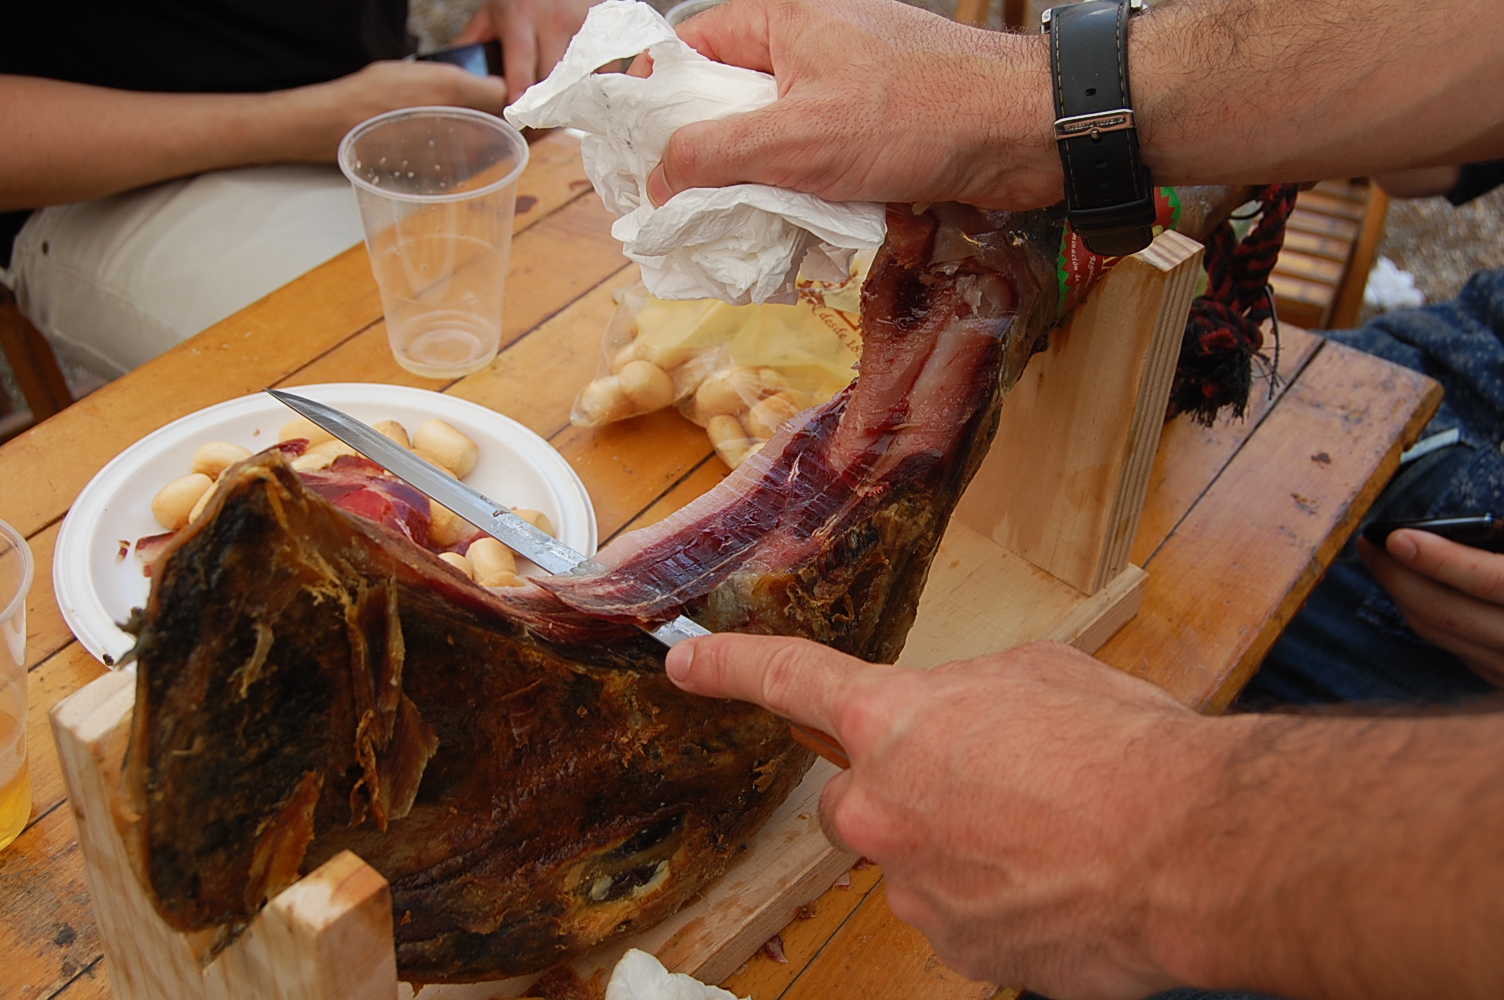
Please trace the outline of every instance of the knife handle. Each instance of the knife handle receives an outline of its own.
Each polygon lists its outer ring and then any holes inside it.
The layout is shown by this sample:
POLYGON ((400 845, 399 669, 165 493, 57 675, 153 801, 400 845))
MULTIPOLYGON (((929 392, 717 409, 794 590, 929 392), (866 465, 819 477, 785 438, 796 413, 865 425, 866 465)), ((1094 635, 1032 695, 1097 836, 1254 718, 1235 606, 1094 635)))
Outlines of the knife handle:
POLYGON ((850 769, 850 760, 840 742, 825 732, 795 723, 790 723, 791 733, 795 741, 825 759, 844 769, 850 769))

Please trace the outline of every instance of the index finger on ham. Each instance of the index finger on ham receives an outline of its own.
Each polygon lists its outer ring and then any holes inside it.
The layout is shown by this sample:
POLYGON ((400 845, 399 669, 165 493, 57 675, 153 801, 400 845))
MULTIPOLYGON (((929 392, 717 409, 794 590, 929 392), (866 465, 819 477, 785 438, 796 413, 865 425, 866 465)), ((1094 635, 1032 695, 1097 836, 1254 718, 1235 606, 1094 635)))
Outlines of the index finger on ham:
POLYGON ((682 689, 704 696, 730 698, 755 703, 795 722, 836 734, 835 714, 847 677, 865 665, 860 661, 813 642, 792 637, 721 634, 682 643, 669 653, 668 673, 682 689))

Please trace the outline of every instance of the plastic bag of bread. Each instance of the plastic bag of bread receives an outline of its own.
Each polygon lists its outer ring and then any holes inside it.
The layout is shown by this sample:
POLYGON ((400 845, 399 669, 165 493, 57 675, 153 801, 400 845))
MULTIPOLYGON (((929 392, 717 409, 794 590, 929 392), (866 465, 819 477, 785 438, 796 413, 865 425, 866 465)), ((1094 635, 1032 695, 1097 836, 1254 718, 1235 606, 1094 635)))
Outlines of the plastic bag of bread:
POLYGON ((579 391, 571 419, 578 426, 597 426, 674 406, 686 417, 704 428, 721 458, 734 468, 760 447, 786 419, 806 408, 828 400, 851 381, 860 352, 859 301, 861 283, 871 259, 871 253, 858 255, 845 282, 798 279, 799 298, 795 304, 732 306, 717 300, 670 301, 653 298, 640 282, 624 289, 604 336, 604 360, 596 378, 579 391))

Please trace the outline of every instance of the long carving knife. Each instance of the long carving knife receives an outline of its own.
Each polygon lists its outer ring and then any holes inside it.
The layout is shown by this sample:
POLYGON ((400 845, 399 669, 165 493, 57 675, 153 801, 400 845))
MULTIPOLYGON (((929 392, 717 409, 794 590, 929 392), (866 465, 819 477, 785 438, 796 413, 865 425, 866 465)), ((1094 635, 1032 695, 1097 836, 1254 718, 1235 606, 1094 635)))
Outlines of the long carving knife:
MULTIPOLYGON (((496 502, 436 467, 368 425, 335 408, 285 391, 269 388, 264 391, 432 499, 554 575, 568 573, 588 558, 512 513, 505 505, 496 502)), ((842 767, 850 766, 838 741, 826 734, 793 724, 793 734, 800 743, 842 767)), ((648 632, 669 648, 685 639, 711 634, 702 626, 683 615, 648 632)))

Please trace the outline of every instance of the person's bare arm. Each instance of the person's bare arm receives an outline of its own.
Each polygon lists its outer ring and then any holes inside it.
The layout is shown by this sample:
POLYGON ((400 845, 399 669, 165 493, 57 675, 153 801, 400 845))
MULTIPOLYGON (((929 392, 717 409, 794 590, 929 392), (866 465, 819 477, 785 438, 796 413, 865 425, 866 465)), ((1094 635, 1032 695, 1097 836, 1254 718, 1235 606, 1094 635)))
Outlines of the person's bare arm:
POLYGON ((1493 0, 1433 0, 1419 5, 1408 0, 1183 0, 1157 6, 1129 32, 1132 85, 1146 157, 1157 181, 1169 184, 1304 181, 1493 158, 1504 152, 1504 97, 1497 54, 1504 48, 1504 23, 1493 0))
POLYGON ((99 197, 169 179, 228 167, 287 162, 333 162, 340 139, 350 128, 369 117, 396 108, 426 104, 461 105, 499 113, 505 104, 505 86, 500 80, 475 77, 455 67, 432 63, 379 62, 333 82, 266 94, 172 94, 125 91, 25 76, 0 75, 0 135, 5 137, 6 154, 0 157, 0 209, 33 208, 99 197))
POLYGON ((753 701, 840 738, 853 766, 827 784, 821 818, 832 839, 881 863, 893 913, 923 930, 941 957, 963 974, 1058 996, 1130 999, 1179 984, 1305 997, 1493 997, 1504 994, 1504 860, 1496 849, 1504 828, 1504 717, 1493 715, 1383 719, 1196 715, 1150 684, 1130 678, 1065 645, 1043 643, 926 671, 862 663, 803 640, 720 635, 681 644, 668 653, 667 672, 686 691, 753 701))
MULTIPOLYGON (((680 35, 710 57, 776 74, 781 98, 769 108, 715 122, 696 123, 677 132, 648 188, 657 204, 684 188, 757 181, 796 188, 839 200, 918 201, 960 200, 988 207, 1027 209, 1058 201, 1064 192, 1051 124, 1054 118, 1045 38, 974 30, 879 0, 737 0, 685 22, 680 35)), ((1493 0, 1436 0, 1418 6, 1409 0, 1184 0, 1159 4, 1135 20, 1129 34, 1131 83, 1144 155, 1158 184, 1261 183, 1310 180, 1504 155, 1504 88, 1499 87, 1497 53, 1504 48, 1504 25, 1493 0)))

